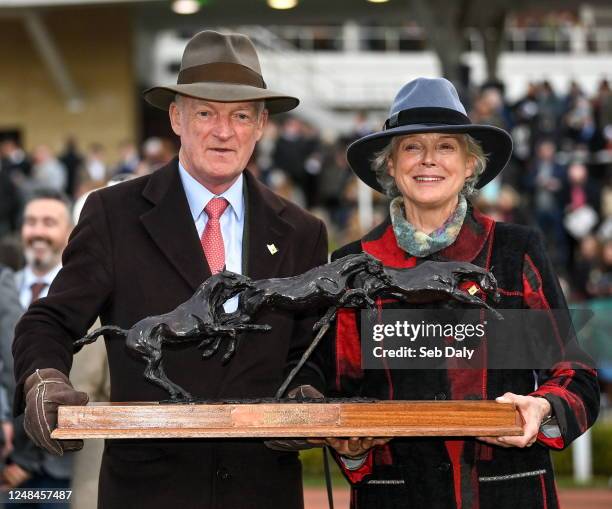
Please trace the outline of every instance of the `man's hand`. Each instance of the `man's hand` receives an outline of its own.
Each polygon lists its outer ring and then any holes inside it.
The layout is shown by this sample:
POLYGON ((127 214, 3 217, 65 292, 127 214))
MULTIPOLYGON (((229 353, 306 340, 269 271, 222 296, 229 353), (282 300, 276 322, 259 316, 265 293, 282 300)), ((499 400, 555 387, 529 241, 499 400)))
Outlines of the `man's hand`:
POLYGON ((331 437, 324 439, 309 439, 308 442, 317 445, 328 445, 334 449, 340 455, 353 459, 363 457, 372 448, 376 446, 384 445, 389 442, 392 438, 352 437, 348 439, 331 437))
POLYGON ((51 433, 57 425, 58 405, 86 405, 89 399, 87 393, 76 391, 66 376, 55 368, 38 369, 26 379, 24 387, 26 398, 26 404, 24 420, 24 429, 33 442, 38 446, 53 454, 62 456, 65 451, 80 450, 83 446, 83 440, 56 440, 51 438, 51 433))
POLYGON ((536 442, 538 433, 543 420, 552 413, 550 404, 546 399, 539 397, 523 396, 508 392, 495 400, 500 403, 514 403, 520 414, 524 422, 523 435, 519 436, 485 437, 478 437, 478 439, 487 443, 503 447, 520 447, 518 448, 530 447, 536 442))
MULTIPOLYGON (((274 450, 285 451, 296 451, 313 448, 319 446, 314 444, 310 440, 302 439, 278 439, 276 440, 270 440, 263 442, 267 447, 274 450)), ((294 399, 297 401, 324 399, 324 395, 310 385, 303 385, 290 390, 287 394, 288 399, 294 399)))
POLYGON ((18 487, 31 478, 31 474, 15 463, 4 466, 0 474, 1 479, 0 484, 0 491, 5 492, 18 487))

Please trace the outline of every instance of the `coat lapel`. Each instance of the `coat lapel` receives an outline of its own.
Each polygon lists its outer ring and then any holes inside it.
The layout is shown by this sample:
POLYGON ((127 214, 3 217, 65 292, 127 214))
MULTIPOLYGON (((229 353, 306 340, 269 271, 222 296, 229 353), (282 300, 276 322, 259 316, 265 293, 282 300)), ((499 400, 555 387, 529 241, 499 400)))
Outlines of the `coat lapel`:
POLYGON ((455 242, 438 253, 436 253, 435 259, 450 260, 470 262, 474 262, 483 249, 493 230, 495 221, 491 218, 485 215, 470 205, 464 222, 455 242))
POLYGON ((247 238, 245 243, 247 260, 246 273, 252 280, 283 276, 279 271, 282 262, 288 250, 291 234, 294 228, 281 217, 285 204, 280 198, 262 184, 247 170, 244 174, 247 187, 247 217, 245 226, 247 238))
POLYGON ((144 227, 158 247, 164 254, 168 260, 185 280, 194 290, 211 275, 210 270, 204 256, 195 225, 191 215, 187 200, 180 178, 178 170, 178 158, 173 161, 153 174, 143 192, 143 196, 155 206, 140 217, 144 227))

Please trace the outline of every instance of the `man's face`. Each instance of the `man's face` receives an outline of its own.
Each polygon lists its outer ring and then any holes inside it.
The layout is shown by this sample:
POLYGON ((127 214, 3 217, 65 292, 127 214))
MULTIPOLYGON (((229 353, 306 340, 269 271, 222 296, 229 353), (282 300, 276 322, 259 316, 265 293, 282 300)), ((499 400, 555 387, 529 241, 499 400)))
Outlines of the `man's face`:
POLYGON ((32 200, 26 207, 24 213, 24 220, 21 232, 24 251, 27 263, 36 272, 45 273, 60 263, 62 253, 67 243, 71 228, 69 212, 65 204, 58 200, 45 198, 32 200))
POLYGON ((258 113, 256 102, 235 102, 227 103, 213 102, 182 96, 179 101, 170 105, 170 118, 173 130, 181 139, 179 158, 184 167, 195 179, 217 195, 230 187, 245 168, 254 150, 256 142, 261 138, 267 119, 267 110, 258 113))

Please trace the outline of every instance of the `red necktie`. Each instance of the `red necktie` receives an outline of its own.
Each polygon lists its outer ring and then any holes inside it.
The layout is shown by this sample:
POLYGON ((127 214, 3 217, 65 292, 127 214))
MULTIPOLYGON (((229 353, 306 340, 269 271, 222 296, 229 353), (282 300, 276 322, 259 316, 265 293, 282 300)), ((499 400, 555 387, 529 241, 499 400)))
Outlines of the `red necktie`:
POLYGON ((30 288, 31 290, 31 299, 30 303, 31 303, 37 300, 44 289, 48 286, 46 282, 37 282, 32 284, 30 288))
POLYGON ((204 209, 208 217, 207 223, 201 238, 201 244, 212 274, 215 274, 221 271, 225 265, 225 255, 224 244, 219 220, 229 203, 223 198, 213 198, 208 203, 204 209))

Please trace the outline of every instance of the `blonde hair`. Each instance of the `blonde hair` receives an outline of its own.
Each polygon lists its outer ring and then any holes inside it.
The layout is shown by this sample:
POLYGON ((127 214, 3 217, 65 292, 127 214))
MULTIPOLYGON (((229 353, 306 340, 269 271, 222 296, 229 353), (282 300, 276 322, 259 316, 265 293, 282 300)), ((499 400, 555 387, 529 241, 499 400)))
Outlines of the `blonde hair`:
MULTIPOLYGON (((391 198, 401 195, 394 178, 388 172, 388 161, 392 156, 402 136, 394 136, 388 144, 381 150, 375 152, 371 160, 371 168, 374 172, 377 180, 386 195, 391 198)), ((474 171, 471 176, 466 179, 463 187, 460 191, 466 198, 473 196, 477 193, 475 186, 486 167, 488 156, 484 152, 480 143, 469 134, 459 133, 459 138, 463 140, 467 158, 473 157, 475 161, 474 171)))

